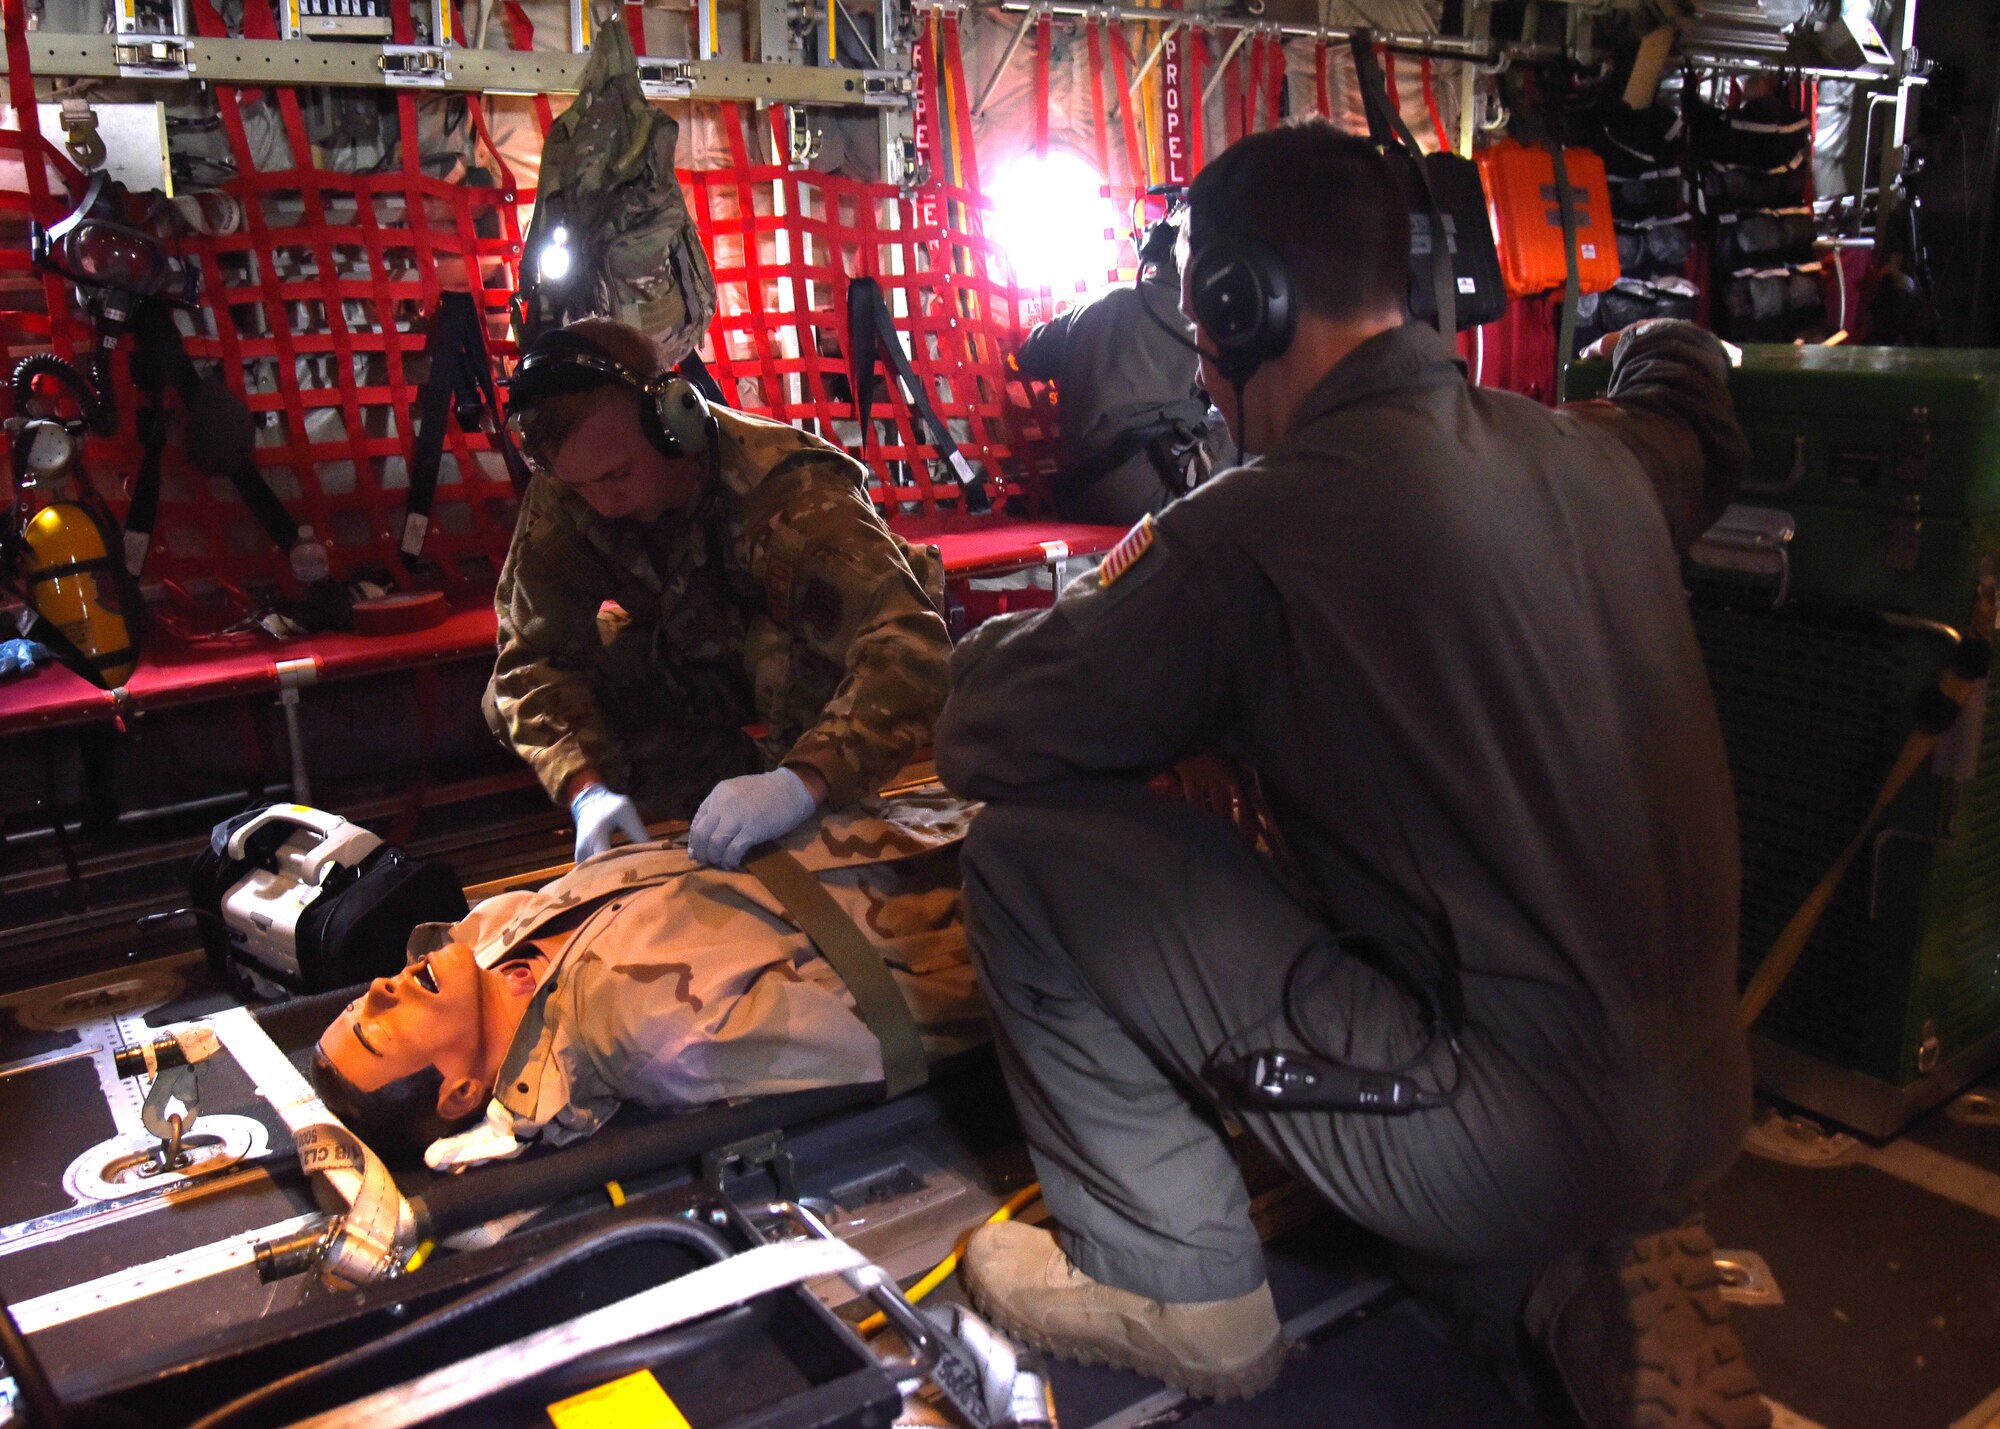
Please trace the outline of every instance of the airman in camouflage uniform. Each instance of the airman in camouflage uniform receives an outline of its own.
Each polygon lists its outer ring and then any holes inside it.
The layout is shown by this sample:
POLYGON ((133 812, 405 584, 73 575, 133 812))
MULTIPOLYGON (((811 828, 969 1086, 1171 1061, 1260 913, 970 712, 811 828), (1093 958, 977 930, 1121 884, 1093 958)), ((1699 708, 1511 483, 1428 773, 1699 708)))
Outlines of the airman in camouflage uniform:
POLYGON ((651 817, 683 817, 719 779, 774 765, 818 774, 829 809, 872 793, 928 741, 947 690, 948 637, 941 617, 942 569, 933 550, 910 546, 889 532, 867 498, 864 468, 828 443, 783 424, 718 407, 707 474, 689 503, 649 520, 602 514, 579 490, 545 469, 531 481, 496 592, 499 655, 485 701, 489 724, 527 760, 552 798, 567 802, 579 777, 593 775, 630 795, 651 817), (754 744, 744 729, 762 725, 754 744))

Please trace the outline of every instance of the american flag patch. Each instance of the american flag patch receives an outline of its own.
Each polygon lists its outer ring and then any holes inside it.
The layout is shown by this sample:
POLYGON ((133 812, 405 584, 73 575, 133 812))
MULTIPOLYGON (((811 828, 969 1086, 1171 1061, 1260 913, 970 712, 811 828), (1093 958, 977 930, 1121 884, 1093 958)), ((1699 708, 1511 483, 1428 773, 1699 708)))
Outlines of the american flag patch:
POLYGON ((1148 515, 1142 517, 1105 557, 1098 570, 1100 588, 1108 588, 1124 575, 1154 544, 1155 530, 1152 517, 1148 515))

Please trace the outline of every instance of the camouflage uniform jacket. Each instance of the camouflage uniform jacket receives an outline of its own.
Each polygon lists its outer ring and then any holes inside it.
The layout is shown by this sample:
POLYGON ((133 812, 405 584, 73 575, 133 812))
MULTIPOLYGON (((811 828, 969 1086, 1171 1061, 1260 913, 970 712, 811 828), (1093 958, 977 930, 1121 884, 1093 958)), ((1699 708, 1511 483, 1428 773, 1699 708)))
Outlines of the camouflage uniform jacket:
MULTIPOLYGON (((498 965, 528 940, 566 933, 567 941, 543 968, 540 983, 499 1069, 490 1121, 506 1121, 521 1142, 539 1135, 556 1144, 590 1135, 626 1100, 666 1107, 881 1079, 880 1045, 855 1011, 845 984, 754 875, 704 868, 672 842, 621 846, 587 861, 541 890, 497 894, 454 925, 426 924, 412 935, 410 957, 420 957, 449 941, 468 943, 484 966, 498 965)), ((882 952, 933 1057, 982 1043, 988 1034, 960 920, 956 847, 977 807, 935 789, 885 800, 805 826, 783 842, 882 952)))
POLYGON ((601 518, 574 491, 544 473, 531 481, 496 592, 498 656, 488 695, 499 728, 558 802, 571 775, 590 767, 617 783, 622 753, 592 684, 593 673, 640 681, 651 690, 666 722, 711 729, 765 724, 767 759, 818 770, 836 808, 872 792, 929 740, 947 689, 948 636, 940 615, 942 573, 933 553, 892 536, 868 501, 862 467, 833 446, 787 425, 723 409, 711 478, 693 506, 650 523, 601 518), (601 635, 600 608, 613 601, 630 620, 614 641, 601 635))

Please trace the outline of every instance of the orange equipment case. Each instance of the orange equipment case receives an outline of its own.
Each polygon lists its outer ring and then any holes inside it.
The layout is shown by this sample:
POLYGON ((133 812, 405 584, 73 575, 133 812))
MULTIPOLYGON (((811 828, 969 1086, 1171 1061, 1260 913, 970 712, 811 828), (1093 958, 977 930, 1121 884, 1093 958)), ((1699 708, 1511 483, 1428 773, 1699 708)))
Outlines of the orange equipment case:
MULTIPOLYGON (((1563 286, 1566 276, 1565 244, 1552 155, 1546 149, 1504 140, 1477 153, 1476 159, 1485 188, 1504 283, 1509 296, 1520 297, 1563 286)), ((1603 158, 1584 147, 1564 150, 1565 169, 1572 190, 1577 229, 1580 293, 1596 293, 1610 289, 1621 276, 1603 158)))

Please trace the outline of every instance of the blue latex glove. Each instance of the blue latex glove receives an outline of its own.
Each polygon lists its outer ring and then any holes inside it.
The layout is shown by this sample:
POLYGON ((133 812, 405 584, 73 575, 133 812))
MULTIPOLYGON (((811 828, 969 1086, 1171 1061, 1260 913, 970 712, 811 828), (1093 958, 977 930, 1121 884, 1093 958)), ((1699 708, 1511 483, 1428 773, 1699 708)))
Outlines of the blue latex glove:
POLYGON ((0 678, 20 673, 33 673, 38 663, 47 664, 52 658, 50 651, 38 642, 19 638, 0 641, 0 678))
POLYGON ((719 782, 697 810, 690 829, 689 852, 701 863, 729 869, 738 868, 751 848, 762 842, 782 837, 810 817, 818 804, 799 776, 786 767, 766 773, 737 777, 719 782))
POLYGON ((580 863, 611 848, 613 833, 622 833, 633 843, 647 842, 650 836, 634 804, 627 798, 610 790, 603 785, 594 783, 588 786, 573 799, 570 808, 576 826, 575 861, 580 863))

